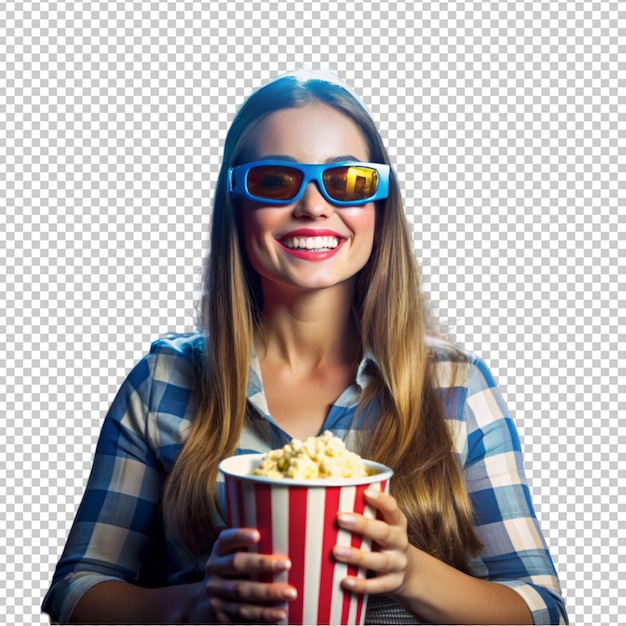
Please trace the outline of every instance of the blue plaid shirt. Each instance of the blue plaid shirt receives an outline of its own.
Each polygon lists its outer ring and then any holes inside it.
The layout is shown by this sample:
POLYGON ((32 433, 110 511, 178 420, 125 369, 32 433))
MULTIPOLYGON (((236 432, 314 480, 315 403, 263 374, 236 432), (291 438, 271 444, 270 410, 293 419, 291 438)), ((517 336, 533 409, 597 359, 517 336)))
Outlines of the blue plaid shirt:
MULTIPOLYGON (((160 525, 159 500, 165 478, 171 471, 194 416, 193 364, 205 348, 201 334, 169 335, 153 343, 150 353, 133 369, 121 387, 104 422, 85 494, 42 608, 55 621, 66 623, 79 597, 93 585, 106 580, 121 580, 138 584, 181 584, 202 579, 207 555, 191 554, 184 546, 164 534, 160 525)), ((512 587, 528 604, 536 624, 568 623, 557 576, 533 509, 525 477, 518 435, 500 392, 483 360, 469 354, 469 361, 447 399, 448 418, 477 518, 476 530, 485 547, 471 562, 471 574, 512 587)), ((252 356, 247 396, 258 415, 249 421, 240 439, 238 452, 265 452, 282 446, 291 439, 270 417, 264 394, 258 360, 252 356)), ((330 430, 350 444, 352 419, 362 390, 368 383, 367 358, 362 359, 355 382, 343 392, 330 411, 321 430, 330 430)), ((450 364, 443 350, 437 357, 441 380, 445 380, 450 364)))

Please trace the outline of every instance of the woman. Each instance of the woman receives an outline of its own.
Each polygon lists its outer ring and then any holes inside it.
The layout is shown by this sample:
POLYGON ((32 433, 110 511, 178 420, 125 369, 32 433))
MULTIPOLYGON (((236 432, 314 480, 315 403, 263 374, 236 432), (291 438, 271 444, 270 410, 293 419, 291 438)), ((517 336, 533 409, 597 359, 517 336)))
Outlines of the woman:
POLYGON ((367 111, 343 84, 326 76, 303 72, 278 78, 249 96, 230 127, 215 196, 210 252, 205 279, 201 333, 160 339, 125 381, 105 421, 88 487, 43 608, 59 621, 121 623, 275 622, 285 618, 277 603, 295 598, 298 591, 288 585, 251 582, 249 574, 289 569, 289 558, 246 551, 260 539, 256 529, 223 529, 218 461, 237 452, 262 452, 328 429, 348 442, 348 447, 394 468, 391 494, 368 499, 379 512, 379 520, 339 514, 339 526, 377 541, 380 552, 334 550, 336 559, 368 568, 374 576, 362 581, 347 576, 341 584, 350 591, 370 593, 368 623, 565 623, 567 618, 557 579, 529 499, 517 435, 500 394, 484 362, 440 340, 428 339, 417 269, 396 178, 379 134, 367 111))

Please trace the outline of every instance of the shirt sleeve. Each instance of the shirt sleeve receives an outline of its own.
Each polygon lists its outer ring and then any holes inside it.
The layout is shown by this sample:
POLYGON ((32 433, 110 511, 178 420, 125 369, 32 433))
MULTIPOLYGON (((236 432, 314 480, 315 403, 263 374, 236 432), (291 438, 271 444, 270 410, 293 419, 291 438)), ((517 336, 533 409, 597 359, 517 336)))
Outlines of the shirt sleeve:
POLYGON ((147 420, 152 384, 153 356, 146 356, 132 371, 121 387, 104 421, 88 483, 63 553, 56 569, 51 586, 43 602, 42 610, 49 614, 52 622, 67 623, 77 601, 92 586, 106 580, 119 580, 134 583, 139 580, 141 567, 156 526, 156 509, 164 479, 164 473, 149 444, 147 429, 147 420))
POLYGON ((475 358, 470 370, 464 413, 468 434, 465 476, 476 517, 476 530, 484 545, 483 550, 469 565, 474 576, 509 586, 522 597, 530 609, 535 624, 568 624, 568 618, 557 575, 533 507, 524 471, 520 440, 514 423, 490 371, 482 360, 475 358))

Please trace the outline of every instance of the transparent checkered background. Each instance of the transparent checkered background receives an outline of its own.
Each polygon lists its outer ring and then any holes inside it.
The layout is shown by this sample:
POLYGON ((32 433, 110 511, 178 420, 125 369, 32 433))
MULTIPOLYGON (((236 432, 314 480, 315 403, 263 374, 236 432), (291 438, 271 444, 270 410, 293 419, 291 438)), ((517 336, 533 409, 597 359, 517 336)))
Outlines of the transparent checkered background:
POLYGON ((624 427, 626 351, 625 275, 626 239, 626 10, 621 2, 322 2, 213 0, 202 2, 0 2, 0 584, 0 615, 9 623, 48 623, 38 610, 81 496, 103 415, 123 377, 160 333, 192 330, 211 202, 226 130, 240 102, 251 90, 277 74, 301 65, 334 69, 362 95, 380 126, 401 179, 425 282, 443 322, 459 342, 485 357, 502 386, 520 430, 534 502, 562 582, 572 623, 614 623, 624 616, 626 601, 617 589, 625 571, 624 427))

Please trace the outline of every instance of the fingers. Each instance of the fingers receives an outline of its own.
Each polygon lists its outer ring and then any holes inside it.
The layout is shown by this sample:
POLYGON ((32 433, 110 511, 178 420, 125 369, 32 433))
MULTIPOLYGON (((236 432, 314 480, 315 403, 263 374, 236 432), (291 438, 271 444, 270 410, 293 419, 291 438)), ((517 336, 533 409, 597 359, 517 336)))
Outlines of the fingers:
POLYGON ((209 604, 222 623, 233 623, 250 622, 257 623, 282 621, 286 616, 285 603, 295 599, 297 595, 296 589, 288 585, 278 584, 270 584, 238 579, 224 579, 214 576, 207 581, 206 592, 211 599, 209 604))
POLYGON ((256 603, 281 602, 293 600, 297 597, 297 593, 294 587, 277 583, 273 584, 261 583, 252 581, 214 578, 209 581, 206 587, 207 592, 213 596, 218 596, 225 600, 233 600, 239 603, 256 603))
POLYGON ((339 561, 354 567, 376 573, 376 576, 366 578, 354 577, 345 577, 342 581, 342 586, 349 591, 356 593, 373 594, 393 592, 402 586, 408 565, 408 560, 406 552, 399 550, 366 551, 356 548, 341 546, 335 546, 333 553, 335 558, 339 561))
POLYGON ((269 574, 282 572, 291 568, 291 562, 287 557, 276 555, 264 555, 245 551, 257 543, 260 537, 258 531, 254 529, 236 528, 222 531, 213 548, 211 557, 206 564, 206 572, 207 576, 216 575, 223 577, 256 574, 269 574))
POLYGON ((213 548, 213 554, 217 556, 222 556, 238 549, 243 549, 248 548, 260 541, 260 535, 258 530, 249 528, 228 528, 221 531, 218 539, 213 548))
POLYGON ((224 600, 217 597, 211 599, 211 607, 217 618, 217 623, 226 624, 259 623, 275 623, 283 621, 287 615, 286 609, 274 607, 263 607, 251 605, 245 605, 224 600))
POLYGON ((335 546, 333 554, 338 561, 350 564, 359 568, 382 573, 394 571, 403 571, 407 564, 407 560, 403 551, 366 551, 346 546, 335 546))
POLYGON ((240 576, 255 574, 273 574, 288 571, 291 567, 291 561, 286 557, 275 555, 260 555, 255 553, 237 552, 220 557, 215 557, 210 559, 206 565, 206 575, 217 575, 221 577, 240 576))
POLYGON ((381 513, 383 518, 389 525, 406 527, 406 518, 398 505, 396 500, 391 495, 383 493, 379 491, 368 489, 365 493, 366 502, 376 509, 381 513))
POLYGON ((399 572, 395 572, 390 574, 380 575, 370 578, 345 577, 341 582, 341 587, 352 593, 369 595, 384 594, 392 594, 402 587, 404 576, 399 572))
POLYGON ((407 523, 405 517, 392 496, 382 493, 368 490, 365 494, 367 502, 378 511, 380 519, 373 519, 352 513, 339 513, 337 519, 338 524, 341 528, 369 539, 376 544, 378 549, 372 551, 359 549, 349 546, 334 546, 334 556, 338 561, 374 572, 378 575, 366 579, 353 577, 343 578, 342 586, 352 592, 372 594, 393 592, 402 586, 407 571, 409 544, 407 534, 407 523))
POLYGON ((284 620, 286 616, 285 603, 297 597, 296 588, 282 583, 262 582, 253 579, 258 575, 264 580, 263 574, 270 575, 287 571, 292 566, 290 561, 286 556, 260 554, 248 550, 259 542, 260 536, 256 529, 236 528, 223 530, 212 548, 212 553, 206 564, 204 591, 209 600, 210 606, 219 623, 259 623, 278 622, 284 620))
POLYGON ((381 513, 383 519, 370 519, 358 514, 348 513, 339 513, 337 520, 340 527, 351 532, 362 535, 376 542, 381 549, 394 549, 405 550, 408 544, 406 519, 393 497, 383 493, 369 490, 365 492, 367 502, 381 513))

